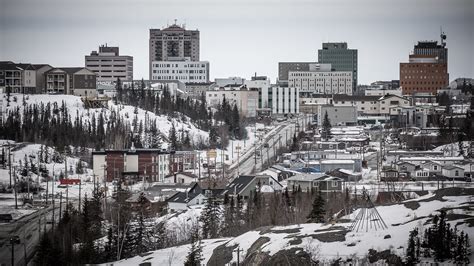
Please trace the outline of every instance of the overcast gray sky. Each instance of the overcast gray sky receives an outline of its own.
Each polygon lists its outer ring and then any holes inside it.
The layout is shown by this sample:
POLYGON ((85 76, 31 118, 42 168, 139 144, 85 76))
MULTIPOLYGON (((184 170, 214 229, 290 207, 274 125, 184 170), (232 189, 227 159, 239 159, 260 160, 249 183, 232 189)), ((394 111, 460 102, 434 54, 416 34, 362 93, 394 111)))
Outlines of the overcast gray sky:
POLYGON ((161 28, 175 19, 180 23, 185 22, 188 29, 199 29, 201 36, 201 60, 211 61, 211 79, 217 77, 240 76, 248 78, 255 73, 269 76, 273 83, 277 77, 278 61, 317 61, 317 51, 324 41, 346 41, 350 48, 358 48, 359 66, 359 84, 367 84, 376 80, 399 79, 399 63, 408 60, 408 55, 417 40, 439 40, 440 25, 447 34, 450 80, 459 77, 474 77, 474 0, 364 0, 360 1, 346 0, 203 0, 0 0, 0 60, 10 60, 18 62, 47 63, 56 66, 84 66, 84 56, 105 42, 112 46, 119 45, 121 53, 134 56, 134 79, 148 78, 148 41, 150 28, 161 28))

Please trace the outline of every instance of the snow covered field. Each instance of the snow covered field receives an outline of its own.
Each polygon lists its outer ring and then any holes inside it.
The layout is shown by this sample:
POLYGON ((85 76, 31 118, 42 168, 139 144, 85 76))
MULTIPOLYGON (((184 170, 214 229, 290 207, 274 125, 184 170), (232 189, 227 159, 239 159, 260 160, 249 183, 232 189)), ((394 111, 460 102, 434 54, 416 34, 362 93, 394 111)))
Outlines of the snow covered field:
MULTIPOLYGON (((219 246, 226 247, 231 250, 242 249, 240 256, 241 262, 253 252, 266 253, 271 256, 282 250, 289 250, 293 248, 299 248, 306 251, 310 245, 313 251, 317 251, 317 257, 323 262, 328 263, 338 258, 347 259, 351 258, 355 260, 365 258, 370 248, 378 251, 389 250, 403 258, 408 238, 408 232, 416 228, 420 228, 430 220, 430 215, 437 214, 440 209, 452 209, 447 213, 463 214, 459 216, 453 216, 448 219, 452 226, 457 225, 458 230, 462 230, 470 235, 474 235, 474 229, 463 221, 473 218, 474 195, 452 195, 460 192, 453 191, 447 193, 451 196, 438 195, 430 193, 424 196, 398 204, 386 206, 379 206, 377 209, 388 228, 384 230, 371 228, 360 230, 358 232, 349 230, 351 223, 357 214, 359 209, 347 216, 341 218, 341 223, 329 224, 323 224, 315 223, 267 228, 255 231, 251 231, 234 238, 226 238, 207 240, 203 241, 204 264, 208 262, 214 252, 224 252, 215 250, 219 246), (255 245, 259 245, 258 249, 250 248, 255 245)), ((125 260, 114 262, 114 265, 136 265, 143 262, 148 262, 152 265, 182 265, 190 248, 189 244, 177 247, 160 250, 125 260)), ((232 258, 228 263, 237 261, 237 252, 225 253, 232 258)), ((470 251, 474 251, 472 245, 470 251)), ((473 261, 473 254, 470 261, 473 261)))

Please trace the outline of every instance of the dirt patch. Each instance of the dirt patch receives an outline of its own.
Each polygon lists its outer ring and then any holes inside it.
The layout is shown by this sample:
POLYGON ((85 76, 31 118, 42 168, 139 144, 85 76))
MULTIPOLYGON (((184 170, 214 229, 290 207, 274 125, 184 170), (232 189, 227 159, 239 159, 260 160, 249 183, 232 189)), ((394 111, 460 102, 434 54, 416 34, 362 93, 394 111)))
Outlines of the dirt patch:
POLYGON ((344 230, 333 232, 331 232, 316 234, 311 235, 311 237, 320 241, 321 242, 334 242, 339 241, 337 242, 346 241, 345 236, 347 233, 348 232, 347 229, 344 229, 344 230))
POLYGON ((411 201, 409 202, 405 202, 404 205, 406 208, 412 209, 410 210, 415 210, 419 208, 420 206, 420 204, 416 201, 411 201))
POLYGON ((304 251, 300 248, 292 248, 285 250, 281 250, 272 256, 265 252, 255 253, 248 257, 243 261, 242 265, 262 265, 266 266, 275 265, 300 265, 302 266, 311 265, 311 261, 310 256, 307 252, 304 251))
POLYGON ((298 245, 302 243, 302 239, 300 238, 297 238, 293 239, 289 241, 289 245, 298 245))
POLYGON ((270 241, 270 238, 266 237, 260 237, 253 243, 249 249, 248 249, 246 254, 258 253, 258 252, 264 244, 270 241))
POLYGON ((225 245, 227 244, 222 244, 214 249, 212 254, 207 264, 212 266, 225 265, 229 263, 232 259, 232 255, 234 250, 238 247, 238 245, 228 246, 225 245))
POLYGON ((446 217, 447 221, 451 221, 455 220, 471 218, 473 216, 462 214, 456 214, 452 213, 454 214, 446 214, 446 217))
POLYGON ((301 228, 294 228, 290 229, 286 229, 278 230, 267 229, 260 232, 260 235, 263 235, 268 233, 285 234, 290 234, 299 233, 301 228))

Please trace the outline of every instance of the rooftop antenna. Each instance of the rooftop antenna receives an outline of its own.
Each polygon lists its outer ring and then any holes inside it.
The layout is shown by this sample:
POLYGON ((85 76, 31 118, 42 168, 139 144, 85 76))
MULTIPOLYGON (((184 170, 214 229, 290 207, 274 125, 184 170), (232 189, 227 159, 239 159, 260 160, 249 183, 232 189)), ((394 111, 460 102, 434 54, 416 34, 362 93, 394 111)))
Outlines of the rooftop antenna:
POLYGON ((440 32, 441 44, 444 48, 446 45, 446 39, 447 37, 445 33, 443 32, 442 27, 441 25, 440 28, 440 32))

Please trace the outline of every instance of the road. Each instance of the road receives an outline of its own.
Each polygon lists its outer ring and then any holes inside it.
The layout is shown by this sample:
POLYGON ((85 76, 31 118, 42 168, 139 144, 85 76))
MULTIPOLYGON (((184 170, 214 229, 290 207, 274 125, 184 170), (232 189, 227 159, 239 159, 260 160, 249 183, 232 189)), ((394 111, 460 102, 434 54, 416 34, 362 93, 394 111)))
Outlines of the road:
POLYGON ((240 175, 254 174, 256 172, 264 170, 262 166, 265 166, 272 162, 276 157, 277 150, 281 147, 285 146, 292 141, 293 135, 298 128, 303 128, 303 124, 307 122, 306 120, 301 117, 296 117, 298 118, 289 119, 279 125, 264 136, 264 138, 251 148, 241 155, 238 161, 229 166, 228 170, 226 171, 226 175, 230 180, 240 175), (255 155, 255 150, 260 151, 260 156, 255 155))
MULTIPOLYGON (((45 230, 49 230, 51 228, 52 214, 53 207, 47 207, 29 215, 25 216, 14 222, 0 224, 0 265, 11 265, 11 247, 9 239, 13 236, 18 236, 21 244, 15 244, 14 248, 15 252, 14 253, 15 265, 27 265, 34 255, 36 247, 39 241, 41 234, 43 234, 45 230), (26 264, 25 261, 25 255, 26 257, 26 264)), ((59 207, 57 203, 55 208, 55 212, 56 224, 59 217, 59 207)))

